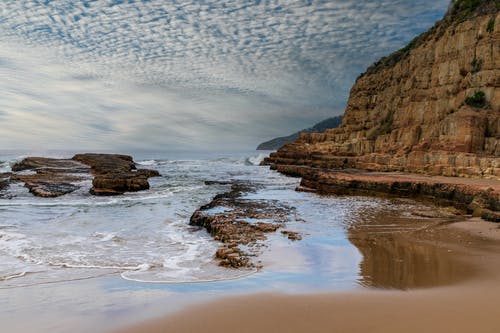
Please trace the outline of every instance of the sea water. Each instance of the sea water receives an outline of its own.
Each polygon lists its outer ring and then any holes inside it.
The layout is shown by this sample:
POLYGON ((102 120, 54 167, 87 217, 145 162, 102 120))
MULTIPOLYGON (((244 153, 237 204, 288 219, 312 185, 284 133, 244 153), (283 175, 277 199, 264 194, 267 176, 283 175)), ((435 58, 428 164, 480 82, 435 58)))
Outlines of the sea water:
MULTIPOLYGON (((433 249, 401 246, 393 242, 386 242, 381 250, 369 248, 353 239, 353 230, 365 227, 372 234, 398 233, 423 227, 428 221, 409 216, 412 210, 430 208, 417 202, 384 198, 323 196, 294 191, 301 179, 287 177, 259 164, 266 155, 253 152, 236 154, 206 154, 184 155, 170 153, 134 154, 138 166, 158 170, 162 177, 151 178, 149 190, 112 197, 98 197, 89 194, 91 179, 83 180, 79 191, 56 198, 36 198, 21 184, 13 184, 0 194, 0 289, 1 321, 14 328, 23 321, 12 313, 32 316, 32 325, 25 331, 44 332, 68 331, 68 326, 63 323, 54 326, 52 320, 63 311, 74 314, 72 331, 78 331, 74 326, 98 319, 103 325, 111 316, 120 321, 145 318, 153 313, 147 307, 167 303, 175 309, 185 300, 250 292, 273 291, 292 293, 331 290, 344 290, 366 286, 393 288, 419 287, 416 272, 423 270, 427 277, 423 284, 439 284, 450 279, 446 275, 455 273, 453 264, 433 249), (282 229, 299 232, 303 240, 292 242, 278 232, 271 234, 261 244, 258 260, 264 266, 259 270, 238 270, 219 267, 213 254, 220 245, 205 230, 189 226, 189 218, 195 210, 212 199, 216 194, 229 190, 228 185, 216 184, 206 185, 206 181, 233 181, 248 181, 258 185, 258 191, 244 194, 245 199, 270 200, 290 207, 290 219, 282 229), (397 271, 381 277, 372 269, 378 264, 395 266, 397 271), (382 253, 379 264, 366 261, 375 259, 365 253, 382 253), (77 297, 78 302, 67 297, 68 290, 77 297), (38 312, 38 308, 45 308, 48 314, 38 312), (440 267, 433 276, 436 265, 440 267)), ((13 164, 27 154, 14 153, 0 155, 0 172, 8 172, 13 164)), ((47 154, 57 157, 72 157, 70 152, 47 154)))
MULTIPOLYGON (((266 154, 227 154, 222 156, 198 155, 175 157, 166 153, 161 155, 137 160, 138 167, 159 170, 161 177, 150 178, 150 190, 109 197, 98 197, 90 194, 91 178, 80 182, 81 188, 75 192, 56 198, 41 198, 33 196, 21 183, 15 183, 0 194, 0 289, 115 274, 126 280, 155 283, 177 283, 225 280, 246 276, 254 271, 220 268, 214 258, 214 254, 219 245, 206 231, 189 226, 189 218, 196 209, 209 202, 214 195, 228 190, 228 185, 216 184, 206 185, 206 181, 247 181, 258 185, 258 192, 245 194, 247 199, 270 200, 289 206, 294 214, 284 229, 296 230, 303 234, 303 240, 298 245, 274 235, 269 235, 270 240, 262 242, 268 249, 262 251, 263 258, 281 267, 293 261, 303 273, 306 267, 326 271, 321 274, 333 279, 356 281, 361 254, 348 240, 347 229, 352 225, 365 223, 378 212, 388 214, 418 203, 395 204, 387 199, 360 197, 321 197, 314 194, 295 192, 299 179, 285 176, 259 165, 266 154), (290 252, 286 262, 275 262, 270 254, 279 249, 290 252), (328 261, 328 265, 318 262, 323 260, 328 261), (317 265, 305 263, 318 261, 317 265), (296 264, 300 257, 303 263, 296 264)), ((0 169, 7 173, 13 164, 24 156, 12 155, 0 159, 0 169)), ((71 157, 69 153, 59 153, 58 157, 71 157)))

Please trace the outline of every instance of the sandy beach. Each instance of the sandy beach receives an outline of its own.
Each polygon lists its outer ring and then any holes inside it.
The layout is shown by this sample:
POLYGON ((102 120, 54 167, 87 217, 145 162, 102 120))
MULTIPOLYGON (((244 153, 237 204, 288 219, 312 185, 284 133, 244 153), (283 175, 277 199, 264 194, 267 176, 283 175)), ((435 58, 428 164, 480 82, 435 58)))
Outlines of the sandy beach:
POLYGON ((119 333, 154 332, 425 332, 498 332, 500 325, 500 309, 497 304, 500 294, 500 287, 497 282, 500 277, 500 230, 496 224, 475 219, 470 219, 466 221, 440 225, 425 231, 412 233, 413 240, 420 242, 430 242, 454 252, 457 258, 470 270, 475 271, 465 281, 445 286, 406 291, 386 290, 367 288, 352 292, 299 295, 293 295, 269 293, 240 297, 230 297, 222 300, 196 305, 166 317, 144 323, 118 331, 119 333))

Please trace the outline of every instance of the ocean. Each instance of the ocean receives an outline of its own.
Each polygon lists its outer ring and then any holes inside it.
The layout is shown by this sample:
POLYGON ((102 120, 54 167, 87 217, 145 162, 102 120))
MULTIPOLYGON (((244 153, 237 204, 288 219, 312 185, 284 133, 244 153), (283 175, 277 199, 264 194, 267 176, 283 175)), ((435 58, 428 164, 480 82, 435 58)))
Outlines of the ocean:
MULTIPOLYGON (((423 284, 439 284, 453 274, 455 265, 437 249, 425 245, 420 252, 417 247, 398 247, 397 242, 384 244, 382 250, 394 255, 393 276, 380 276, 367 269, 372 264, 354 231, 364 228, 374 234, 395 234, 424 227, 430 220, 411 215, 412 211, 434 209, 428 205, 405 199, 363 197, 353 196, 347 197, 325 196, 294 191, 301 179, 291 178, 259 165, 266 154, 248 153, 211 155, 135 154, 137 166, 158 170, 162 176, 150 179, 150 190, 111 197, 90 196, 91 179, 83 180, 81 190, 56 198, 36 198, 21 184, 13 184, 0 194, 0 294, 3 298, 2 309, 15 309, 17 313, 30 312, 31 302, 46 307, 55 315, 68 300, 48 301, 45 296, 36 301, 41 292, 48 289, 56 296, 75 283, 83 290, 90 285, 106 281, 107 288, 91 291, 92 297, 81 301, 86 312, 82 314, 79 306, 73 307, 75 317, 82 321, 103 310, 92 301, 100 297, 112 300, 118 295, 109 291, 116 289, 129 294, 159 291, 156 295, 173 294, 200 294, 213 296, 260 291, 274 291, 292 293, 330 290, 347 290, 366 287, 405 288, 418 287, 418 275, 405 273, 415 272, 415 265, 428 265, 428 269, 420 267, 418 271, 437 276, 425 277, 423 284), (262 269, 231 269, 219 267, 214 254, 219 245, 205 230, 189 226, 189 218, 196 209, 209 202, 217 194, 228 190, 228 185, 218 184, 207 185, 205 181, 230 181, 250 182, 259 185, 257 191, 243 195, 248 199, 271 200, 291 207, 291 217, 283 229, 298 232, 303 238, 299 241, 291 241, 277 232, 260 241, 259 261, 262 269), (30 302, 19 304, 19 297, 29 292, 30 302), (436 264, 441 268, 434 273, 436 264)), ((140 308, 144 308, 145 299, 132 297, 124 303, 122 294, 112 302, 113 317, 142 318, 140 308)), ((0 156, 0 172, 8 172, 13 164, 23 158, 23 154, 11 152, 0 156)), ((68 327, 47 325, 47 331, 64 332, 68 327)), ((0 320, 5 323, 12 315, 6 310, 1 310, 0 320)), ((71 153, 52 153, 58 157, 72 157, 71 153)), ((157 304, 158 299, 151 297, 145 304, 157 304)), ((45 327, 44 316, 37 327, 45 327)))

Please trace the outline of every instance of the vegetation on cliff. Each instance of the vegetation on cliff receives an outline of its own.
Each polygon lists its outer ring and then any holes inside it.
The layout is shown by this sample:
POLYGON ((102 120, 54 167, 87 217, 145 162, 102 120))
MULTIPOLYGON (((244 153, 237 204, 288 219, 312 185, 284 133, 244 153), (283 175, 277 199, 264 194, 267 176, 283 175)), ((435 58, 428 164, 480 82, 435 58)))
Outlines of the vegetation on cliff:
POLYGON ((432 28, 416 37, 404 47, 388 56, 382 58, 367 69, 367 71, 360 76, 375 74, 378 73, 384 69, 393 66, 408 56, 412 50, 418 47, 431 39, 439 38, 450 26, 458 24, 474 16, 493 15, 489 21, 487 27, 487 32, 492 32, 494 28, 494 15, 500 11, 500 0, 452 0, 448 11, 444 18, 436 23, 432 28))

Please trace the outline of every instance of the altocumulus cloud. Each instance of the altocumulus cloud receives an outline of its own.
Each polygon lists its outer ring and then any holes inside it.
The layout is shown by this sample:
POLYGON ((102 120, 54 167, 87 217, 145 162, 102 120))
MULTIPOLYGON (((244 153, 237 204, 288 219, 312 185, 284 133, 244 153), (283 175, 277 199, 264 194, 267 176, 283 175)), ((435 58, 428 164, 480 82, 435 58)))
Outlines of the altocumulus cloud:
POLYGON ((0 3, 0 122, 0 148, 167 149, 180 148, 220 148, 229 143, 235 149, 252 147, 262 139, 293 131, 342 112, 351 86, 357 76, 371 63, 387 53, 402 46, 441 17, 449 4, 448 0, 391 1, 387 0, 355 1, 351 0, 309 1, 247 1, 113 0, 76 1, 62 0, 29 1, 5 0, 0 3))

